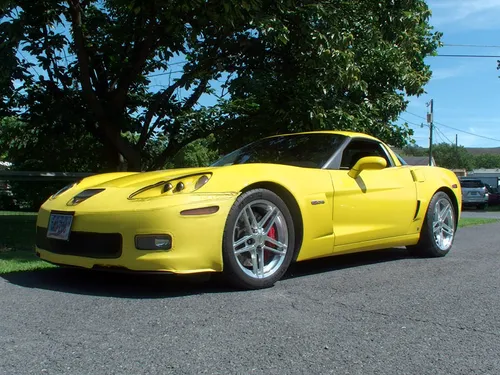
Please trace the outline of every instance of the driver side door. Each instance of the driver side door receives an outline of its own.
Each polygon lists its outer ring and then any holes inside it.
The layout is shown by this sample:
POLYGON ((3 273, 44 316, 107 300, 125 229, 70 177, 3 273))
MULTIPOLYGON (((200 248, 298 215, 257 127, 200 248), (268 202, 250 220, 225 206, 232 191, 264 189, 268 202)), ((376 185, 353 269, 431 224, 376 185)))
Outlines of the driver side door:
POLYGON ((339 170, 330 170, 334 190, 333 213, 333 222, 335 237, 335 247, 407 235, 417 208, 416 186, 409 168, 405 166, 396 166, 391 156, 380 142, 366 138, 360 138, 352 140, 343 152, 339 170), (384 158, 388 165, 382 169, 364 170, 355 178, 349 177, 348 172, 359 159, 368 156, 376 156, 384 158))

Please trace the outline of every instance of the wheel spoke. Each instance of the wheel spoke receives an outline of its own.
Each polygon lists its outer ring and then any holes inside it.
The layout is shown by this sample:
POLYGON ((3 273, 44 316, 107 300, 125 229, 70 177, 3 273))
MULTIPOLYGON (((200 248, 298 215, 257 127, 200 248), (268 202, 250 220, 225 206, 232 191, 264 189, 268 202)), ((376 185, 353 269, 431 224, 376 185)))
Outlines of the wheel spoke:
POLYGON ((452 227, 445 223, 443 223, 442 228, 443 232, 451 236, 454 234, 454 231, 452 227))
POLYGON ((250 224, 252 229, 254 229, 258 227, 258 223, 254 213, 251 207, 252 206, 248 206, 246 211, 248 218, 250 224))
POLYGON ((268 246, 264 246, 264 249, 267 251, 277 254, 281 256, 285 256, 286 254, 286 250, 276 249, 268 246))
POLYGON ((276 220, 278 216, 279 211, 277 210, 275 210, 270 217, 264 229, 264 233, 267 235, 275 223, 276 220))
POLYGON ((250 206, 247 206, 242 214, 242 216, 246 227, 248 231, 248 233, 252 233, 253 231, 257 226, 257 222, 254 214, 250 206))
POLYGON ((439 222, 434 222, 433 225, 433 233, 436 233, 440 231, 441 227, 439 222))
POLYGON ((265 256, 264 258, 264 249, 262 248, 261 250, 257 252, 257 256, 259 261, 259 276, 262 277, 264 276, 265 256))
POLYGON ((271 217, 273 214, 277 213, 277 209, 274 207, 268 207, 270 208, 263 217, 258 224, 259 228, 264 228, 264 227, 266 223, 271 217))
POLYGON ((258 277, 259 275, 259 271, 257 255, 256 251, 252 251, 251 254, 251 258, 253 271, 254 275, 258 277))
POLYGON ((434 211, 434 220, 437 221, 441 219, 440 215, 439 204, 436 204, 434 211))
POLYGON ((439 232, 438 239, 440 247, 443 247, 444 237, 442 231, 440 234, 439 232))
POLYGON ((255 246, 253 245, 248 245, 240 249, 234 251, 235 254, 238 255, 246 252, 250 252, 254 250, 255 248, 255 246))
POLYGON ((248 236, 245 236, 235 242, 233 242, 233 248, 235 249, 243 244, 247 241, 251 239, 253 237, 250 235, 246 235, 248 236))
POLYGON ((284 252, 285 250, 286 252, 286 244, 283 244, 283 243, 276 240, 268 236, 267 235, 265 243, 266 242, 267 242, 279 248, 282 248, 284 252))
POLYGON ((451 211, 451 209, 450 205, 446 205, 443 209, 440 214, 440 219, 443 220, 447 217, 448 213, 452 212, 451 211))

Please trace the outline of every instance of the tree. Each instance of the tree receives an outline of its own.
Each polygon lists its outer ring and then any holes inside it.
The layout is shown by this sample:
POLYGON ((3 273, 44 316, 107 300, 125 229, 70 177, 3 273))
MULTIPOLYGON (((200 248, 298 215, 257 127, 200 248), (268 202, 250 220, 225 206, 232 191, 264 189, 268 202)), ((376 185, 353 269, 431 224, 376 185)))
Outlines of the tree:
POLYGON ((463 169, 470 170, 474 169, 475 165, 475 161, 473 155, 468 152, 465 147, 461 146, 456 147, 456 146, 445 143, 441 143, 433 146, 433 155, 436 161, 436 164, 439 166, 450 169, 463 169))
POLYGON ((500 168, 500 155, 496 154, 480 154, 474 156, 474 160, 475 168, 479 168, 494 169, 500 168))
POLYGON ((402 151, 404 152, 401 152, 405 155, 412 156, 416 156, 418 157, 423 156, 427 156, 428 154, 428 149, 422 147, 415 144, 411 144, 406 146, 405 146, 402 151))
POLYGON ((424 0, 375 2, 280 0, 181 0, 177 1, 115 0, 39 0, 4 1, 0 37, 4 42, 0 59, 1 114, 18 114, 25 123, 55 125, 54 116, 65 119, 63 123, 92 135, 105 147, 110 164, 115 168, 145 169, 162 167, 185 146, 212 133, 216 134, 222 151, 261 136, 279 132, 315 129, 350 129, 368 132, 396 145, 405 143, 412 134, 407 126, 400 127, 392 124, 406 106, 405 95, 420 95, 431 73, 423 58, 434 53, 441 35, 433 32, 428 23, 430 12, 424 0), (157 92, 152 85, 153 78, 163 74, 178 75, 157 92), (203 106, 202 96, 215 95, 218 88, 223 89, 214 105, 203 106))
POLYGON ((4 152, 5 159, 13 164, 12 170, 64 172, 91 172, 98 171, 103 169, 102 161, 105 150, 92 136, 78 128, 74 127, 72 123, 66 123, 62 120, 48 124, 44 122, 38 124, 26 123, 15 117, 6 117, 0 120, 0 149, 4 152))

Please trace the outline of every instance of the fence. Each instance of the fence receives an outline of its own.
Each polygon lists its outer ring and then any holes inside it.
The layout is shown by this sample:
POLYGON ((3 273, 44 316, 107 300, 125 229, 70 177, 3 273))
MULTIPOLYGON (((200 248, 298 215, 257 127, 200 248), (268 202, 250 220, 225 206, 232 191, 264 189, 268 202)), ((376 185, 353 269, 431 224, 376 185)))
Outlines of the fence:
POLYGON ((82 173, 23 171, 12 171, 0 170, 0 215, 22 215, 29 212, 36 212, 45 200, 61 188, 70 183, 93 174, 91 173, 82 173))

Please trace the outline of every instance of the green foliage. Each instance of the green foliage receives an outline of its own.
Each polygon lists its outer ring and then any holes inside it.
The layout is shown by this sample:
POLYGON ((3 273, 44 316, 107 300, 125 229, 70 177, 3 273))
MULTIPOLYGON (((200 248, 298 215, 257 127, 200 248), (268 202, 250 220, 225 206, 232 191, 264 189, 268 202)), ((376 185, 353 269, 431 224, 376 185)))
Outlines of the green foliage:
POLYGON ((445 143, 441 143, 433 146, 433 155, 436 161, 436 165, 451 169, 462 169, 471 170, 475 168, 475 161, 473 155, 468 152, 463 146, 456 146, 445 143))
POLYGON ((480 155, 475 155, 474 160, 475 169, 476 168, 491 168, 493 169, 500 168, 500 155, 496 154, 478 154, 480 155))
MULTIPOLYGON (((500 155, 494 154, 483 154, 473 155, 463 146, 457 146, 445 143, 441 143, 433 146, 433 155, 438 166, 440 166, 451 169, 464 169, 469 170, 481 168, 500 168, 500 155)), ((417 145, 408 145, 403 148, 403 155, 414 156, 428 156, 428 148, 421 147, 417 145)))
POLYGON ((192 167, 203 167, 208 166, 214 162, 219 158, 219 154, 217 150, 214 150, 215 139, 213 135, 210 135, 209 137, 197 140, 185 146, 173 159, 173 167, 177 168, 192 167))
POLYGON ((48 134, 51 128, 71 143, 70 134, 80 134, 79 146, 89 144, 80 138, 89 135, 98 142, 90 143, 89 156, 103 155, 93 149, 104 147, 107 162, 115 168, 144 169, 160 168, 173 159, 186 146, 198 156, 178 162, 182 164, 204 163, 211 159, 210 155, 201 156, 194 141, 215 133, 218 148, 223 152, 259 137, 280 132, 320 129, 348 129, 368 132, 394 145, 403 145, 413 133, 408 127, 392 124, 406 107, 405 95, 420 95, 431 73, 423 58, 435 53, 440 37, 428 24, 430 12, 424 0, 411 0, 400 2, 281 0, 274 1, 264 0, 181 0, 177 1, 115 0, 101 1, 19 0, 5 3, 1 12, 0 37, 3 42, 0 63, 0 115, 18 115, 30 131, 48 134), (202 97, 216 94, 223 84, 215 105, 203 106, 202 97), (161 89, 157 91, 158 74, 163 74, 161 89), (167 79, 174 70, 174 80, 167 79))
POLYGON ((5 160, 13 163, 13 170, 64 172, 89 172, 98 171, 104 168, 102 163, 104 148, 89 133, 83 132, 72 122, 66 122, 62 119, 48 120, 40 120, 39 124, 25 122, 16 117, 6 117, 0 120, 0 148, 4 153, 5 160))
MULTIPOLYGON (((95 172, 105 170, 106 166, 102 164, 105 149, 89 133, 83 132, 71 122, 67 123, 55 113, 50 118, 37 124, 22 121, 17 117, 6 117, 0 120, 0 149, 4 151, 5 159, 13 164, 10 170, 27 171, 76 172, 95 172)), ((48 197, 68 182, 55 182, 11 181, 10 184, 18 204, 28 210, 37 210, 48 197)))
POLYGON ((428 149, 422 147, 417 145, 411 144, 409 144, 402 149, 402 153, 403 155, 416 156, 427 156, 428 154, 428 149))
MULTIPOLYGON (((357 130, 374 135, 395 146, 403 146, 413 133, 408 126, 396 126, 392 124, 407 105, 404 95, 420 95, 423 91, 423 86, 430 77, 429 67, 424 64, 424 57, 434 53, 441 34, 433 34, 427 22, 430 13, 424 1, 386 2, 361 1, 353 2, 344 1, 332 2, 311 1, 282 14, 272 25, 272 33, 282 32, 286 37, 286 43, 277 44, 270 53, 246 59, 245 70, 239 71, 239 77, 231 82, 230 91, 233 98, 252 100, 257 105, 256 109, 228 124, 221 145, 227 150, 262 136, 282 132, 329 129, 357 130)), ((267 40, 251 39, 253 48, 262 52, 268 47, 267 40)), ((259 31, 265 36, 270 30, 264 27, 259 31)))

